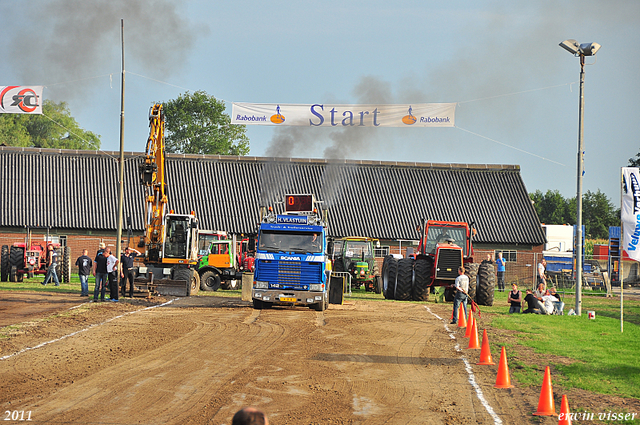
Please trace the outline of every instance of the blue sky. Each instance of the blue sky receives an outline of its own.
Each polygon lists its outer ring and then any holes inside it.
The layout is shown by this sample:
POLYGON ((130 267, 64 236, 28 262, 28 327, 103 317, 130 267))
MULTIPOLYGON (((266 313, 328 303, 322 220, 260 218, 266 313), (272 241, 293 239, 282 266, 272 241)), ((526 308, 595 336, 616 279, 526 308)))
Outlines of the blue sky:
POLYGON ((602 44, 596 58, 587 58, 585 93, 585 164, 584 191, 600 189, 619 207, 620 170, 640 149, 639 133, 640 1, 580 1, 357 1, 231 2, 150 0, 18 1, 0 0, 0 19, 5 35, 0 46, 0 85, 45 85, 44 98, 67 102, 81 127, 101 135, 103 150, 119 150, 121 57, 120 19, 124 19, 125 47, 125 151, 143 151, 148 134, 148 111, 154 102, 170 101, 186 91, 202 90, 226 102, 230 114, 232 102, 281 103, 420 103, 457 102, 456 128, 383 128, 344 132, 323 128, 284 128, 248 126, 251 155, 320 158, 335 154, 350 159, 473 164, 519 164, 527 191, 557 189, 566 197, 575 197, 580 61, 557 45, 567 38, 602 44))

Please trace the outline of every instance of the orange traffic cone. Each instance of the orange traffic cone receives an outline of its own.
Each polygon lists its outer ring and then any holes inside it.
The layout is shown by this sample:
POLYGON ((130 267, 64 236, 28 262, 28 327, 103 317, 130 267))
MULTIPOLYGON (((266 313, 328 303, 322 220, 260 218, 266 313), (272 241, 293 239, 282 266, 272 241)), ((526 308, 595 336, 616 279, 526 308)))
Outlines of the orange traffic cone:
POLYGON ((569 409, 568 401, 566 395, 562 396, 561 408, 560 412, 558 425, 572 425, 571 416, 569 409))
POLYGON ((493 388, 511 388, 514 386, 510 384, 510 379, 508 367, 505 347, 503 346, 501 350, 501 354, 496 382, 493 388))
POLYGON ((552 386, 549 366, 546 366, 545 372, 537 410, 533 415, 542 416, 553 416, 557 415, 555 411, 555 406, 553 396, 553 391, 552 386))
POLYGON ((491 352, 490 351, 490 347, 486 330, 485 328, 483 331, 483 338, 481 351, 480 356, 480 361, 476 365, 496 365, 492 360, 491 352))
POLYGON ((464 313, 464 309, 462 304, 460 304, 458 312, 458 327, 461 328, 467 327, 467 325, 464 313))
POLYGON ((470 349, 479 349, 481 348, 479 344, 477 327, 476 322, 474 319, 473 322, 471 326, 472 329, 470 335, 469 343, 467 348, 470 349))
POLYGON ((474 322, 475 324, 475 318, 473 317, 471 309, 469 309, 469 312, 467 322, 467 326, 464 337, 468 339, 471 335, 473 324, 474 322))

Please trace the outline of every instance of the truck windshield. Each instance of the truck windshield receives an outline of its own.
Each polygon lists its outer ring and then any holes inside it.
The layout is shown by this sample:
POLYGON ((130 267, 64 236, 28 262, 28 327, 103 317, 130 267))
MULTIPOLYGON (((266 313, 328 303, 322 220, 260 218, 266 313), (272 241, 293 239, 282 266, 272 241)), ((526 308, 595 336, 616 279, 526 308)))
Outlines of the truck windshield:
POLYGON ((430 253, 435 253, 436 243, 446 243, 449 239, 454 244, 462 248, 465 257, 467 256, 466 229, 458 227, 436 226, 429 226, 426 238, 425 252, 430 253))
POLYGON ((321 253, 323 250, 322 238, 321 234, 308 232, 285 232, 262 230, 259 235, 258 249, 262 251, 273 252, 317 253, 321 253))

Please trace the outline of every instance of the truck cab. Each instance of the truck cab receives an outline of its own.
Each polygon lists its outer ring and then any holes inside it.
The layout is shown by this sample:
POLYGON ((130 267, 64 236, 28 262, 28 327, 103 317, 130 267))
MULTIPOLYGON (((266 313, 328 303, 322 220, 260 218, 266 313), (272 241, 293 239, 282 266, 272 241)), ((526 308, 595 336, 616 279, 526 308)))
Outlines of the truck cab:
POLYGON ((318 311, 326 310, 328 303, 328 286, 331 264, 326 254, 327 242, 327 226, 316 206, 316 202, 312 195, 286 195, 285 200, 285 213, 276 215, 271 208, 264 217, 259 227, 255 258, 254 281, 252 291, 253 306, 257 309, 268 308, 273 305, 296 306, 307 306, 318 311))

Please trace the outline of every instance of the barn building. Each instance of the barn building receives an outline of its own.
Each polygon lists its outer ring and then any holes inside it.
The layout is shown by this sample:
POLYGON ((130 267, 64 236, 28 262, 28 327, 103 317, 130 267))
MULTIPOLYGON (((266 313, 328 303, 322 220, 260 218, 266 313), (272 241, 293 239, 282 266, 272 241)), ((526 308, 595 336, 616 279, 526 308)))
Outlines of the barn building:
MULTIPOLYGON (((196 212, 202 229, 223 230, 240 236, 256 232, 261 206, 277 205, 287 193, 314 193, 329 211, 329 235, 334 236, 368 236, 381 240, 377 256, 406 251, 416 246, 419 236, 416 229, 422 219, 474 222, 478 233, 475 239, 476 254, 504 250, 507 260, 518 261, 517 252, 541 253, 545 238, 517 165, 440 164, 406 162, 249 157, 169 154, 167 161, 169 207, 177 213, 196 212)), ((117 222, 118 170, 119 153, 115 152, 22 148, 0 146, 0 246, 25 240, 28 231, 34 239, 44 239, 45 235, 70 247, 74 259, 84 247, 94 252, 100 242, 115 245, 117 222)), ((123 238, 127 237, 127 222, 134 236, 140 236, 144 229, 144 192, 138 176, 138 164, 142 161, 143 153, 125 153, 124 206, 123 238)))

